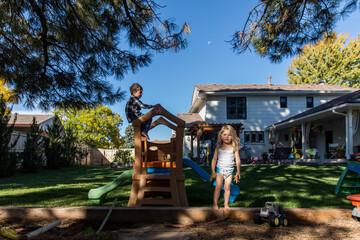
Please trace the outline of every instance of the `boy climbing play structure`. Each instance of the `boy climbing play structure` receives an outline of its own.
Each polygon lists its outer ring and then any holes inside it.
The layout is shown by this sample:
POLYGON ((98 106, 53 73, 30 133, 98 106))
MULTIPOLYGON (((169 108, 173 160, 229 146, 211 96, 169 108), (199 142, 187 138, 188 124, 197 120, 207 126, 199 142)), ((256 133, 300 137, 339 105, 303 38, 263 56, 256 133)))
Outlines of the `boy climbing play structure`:
POLYGON ((342 173, 338 181, 337 185, 335 189, 335 194, 343 193, 358 194, 360 193, 360 162, 350 161, 347 165, 345 169, 342 173))
POLYGON ((187 198, 185 189, 182 157, 183 153, 183 138, 185 125, 184 121, 170 113, 159 104, 150 111, 132 122, 134 129, 135 151, 135 155, 134 172, 132 176, 132 187, 130 197, 128 203, 128 207, 153 206, 163 206, 184 207, 188 206, 187 198), (152 123, 150 129, 162 124, 173 130, 176 134, 169 141, 163 142, 157 141, 151 142, 141 135, 141 125, 151 118, 160 115, 158 119, 152 123))

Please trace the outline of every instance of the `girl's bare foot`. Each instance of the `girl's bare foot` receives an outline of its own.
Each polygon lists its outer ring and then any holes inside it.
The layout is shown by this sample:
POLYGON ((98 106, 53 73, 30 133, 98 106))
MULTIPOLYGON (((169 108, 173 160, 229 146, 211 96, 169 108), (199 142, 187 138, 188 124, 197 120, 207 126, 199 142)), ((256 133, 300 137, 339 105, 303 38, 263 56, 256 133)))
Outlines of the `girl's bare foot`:
POLYGON ((217 206, 213 206, 212 209, 217 210, 219 210, 219 207, 217 206))
POLYGON ((232 208, 228 206, 224 207, 224 210, 232 210, 232 208))

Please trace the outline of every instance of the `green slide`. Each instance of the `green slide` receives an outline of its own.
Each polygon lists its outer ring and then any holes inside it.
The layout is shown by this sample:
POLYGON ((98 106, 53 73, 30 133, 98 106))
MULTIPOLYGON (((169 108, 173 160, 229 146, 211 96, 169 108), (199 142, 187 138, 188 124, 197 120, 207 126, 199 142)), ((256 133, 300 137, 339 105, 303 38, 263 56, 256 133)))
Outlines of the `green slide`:
POLYGON ((101 205, 106 196, 107 193, 113 190, 123 183, 126 180, 130 178, 132 178, 132 173, 133 175, 134 171, 133 169, 123 172, 121 175, 111 182, 103 186, 96 188, 90 190, 88 194, 88 198, 92 201, 93 205, 99 206, 100 205, 101 205))

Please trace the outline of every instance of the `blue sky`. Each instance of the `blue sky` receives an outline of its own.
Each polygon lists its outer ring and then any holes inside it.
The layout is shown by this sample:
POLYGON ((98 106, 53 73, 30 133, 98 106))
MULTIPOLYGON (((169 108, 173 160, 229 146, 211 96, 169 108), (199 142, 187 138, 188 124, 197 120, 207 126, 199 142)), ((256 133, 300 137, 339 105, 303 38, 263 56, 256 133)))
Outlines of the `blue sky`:
MULTIPOLYGON (((286 71, 292 59, 285 59, 279 64, 273 64, 266 58, 261 58, 254 52, 249 51, 240 55, 233 52, 229 43, 225 42, 230 40, 235 31, 242 29, 251 8, 255 6, 258 1, 254 0, 241 1, 237 0, 225 0, 221 1, 205 0, 185 0, 181 1, 167 0, 159 0, 158 2, 166 7, 160 10, 162 18, 173 18, 180 27, 185 21, 190 25, 191 33, 187 37, 189 44, 187 48, 177 53, 172 52, 154 53, 151 64, 135 73, 129 73, 120 81, 110 80, 115 87, 120 87, 127 92, 126 100, 117 103, 110 108, 124 118, 124 122, 120 132, 123 137, 127 123, 124 110, 129 93, 129 87, 135 82, 139 83, 144 89, 142 101, 147 104, 155 104, 159 103, 169 111, 175 115, 188 112, 193 91, 194 84, 267 84, 267 77, 272 76, 272 84, 287 84, 286 71)), ((345 20, 338 22, 335 31, 349 33, 351 38, 355 38, 360 32, 360 12, 356 11, 345 20)), ((148 133, 151 139, 168 140, 171 134, 170 130, 161 125, 148 133)), ((14 112, 23 112, 24 108, 20 105, 13 108, 14 112)))

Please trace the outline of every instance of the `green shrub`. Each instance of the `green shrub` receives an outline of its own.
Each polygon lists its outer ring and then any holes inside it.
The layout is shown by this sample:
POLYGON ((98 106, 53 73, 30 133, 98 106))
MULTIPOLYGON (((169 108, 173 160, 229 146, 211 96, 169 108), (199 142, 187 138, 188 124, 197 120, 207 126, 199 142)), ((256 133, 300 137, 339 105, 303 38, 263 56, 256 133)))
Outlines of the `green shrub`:
POLYGON ((128 162, 134 162, 134 158, 131 156, 131 152, 128 150, 119 150, 115 153, 114 157, 114 161, 113 162, 127 163, 128 162))
POLYGON ((72 128, 68 126, 65 130, 65 135, 62 142, 63 143, 63 147, 65 160, 65 165, 66 167, 76 165, 74 164, 78 163, 87 156, 88 152, 88 148, 85 144, 77 143, 77 138, 76 133, 72 128))
POLYGON ((36 173, 43 165, 45 160, 44 147, 44 138, 42 135, 42 131, 37 123, 35 117, 34 117, 29 131, 27 133, 24 150, 21 155, 22 155, 22 166, 23 170, 24 170, 31 173, 36 173))
POLYGON ((15 171, 17 162, 17 155, 12 149, 16 145, 18 138, 11 144, 11 133, 13 132, 14 124, 16 120, 16 114, 12 125, 8 127, 8 123, 10 120, 10 115, 7 114, 8 110, 5 102, 1 94, 0 95, 0 177, 8 177, 13 175, 15 171))
POLYGON ((45 150, 47 162, 47 167, 51 169, 59 169, 65 166, 66 164, 66 158, 64 153, 65 151, 63 142, 64 130, 61 125, 56 115, 52 125, 48 125, 47 127, 47 131, 46 146, 45 150))

